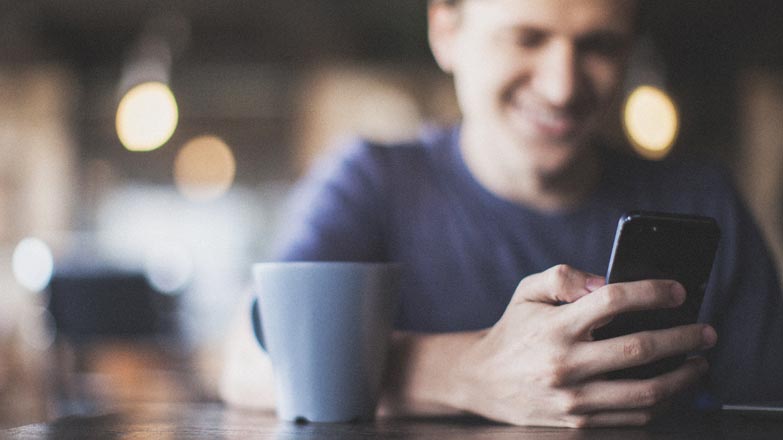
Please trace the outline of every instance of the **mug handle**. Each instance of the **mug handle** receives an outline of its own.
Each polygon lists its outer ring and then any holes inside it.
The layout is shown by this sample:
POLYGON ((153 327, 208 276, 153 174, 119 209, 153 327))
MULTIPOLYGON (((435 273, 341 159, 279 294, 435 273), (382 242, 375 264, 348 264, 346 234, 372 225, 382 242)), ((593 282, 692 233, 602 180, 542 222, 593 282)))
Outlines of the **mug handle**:
POLYGON ((255 297, 252 304, 251 309, 251 319, 253 330, 254 335, 260 346, 262 350, 267 351, 264 340, 262 327, 261 323, 261 319, 259 301, 257 297, 255 297))

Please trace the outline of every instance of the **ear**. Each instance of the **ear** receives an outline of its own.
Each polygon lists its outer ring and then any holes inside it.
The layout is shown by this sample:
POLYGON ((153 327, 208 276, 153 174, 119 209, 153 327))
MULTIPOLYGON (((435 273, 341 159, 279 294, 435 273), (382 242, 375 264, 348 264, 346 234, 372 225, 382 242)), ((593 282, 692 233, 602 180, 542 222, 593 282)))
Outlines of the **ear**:
POLYGON ((460 14, 459 7, 454 6, 442 1, 432 1, 428 8, 428 34, 430 46, 435 59, 442 70, 447 73, 452 72, 457 35, 460 22, 460 14))

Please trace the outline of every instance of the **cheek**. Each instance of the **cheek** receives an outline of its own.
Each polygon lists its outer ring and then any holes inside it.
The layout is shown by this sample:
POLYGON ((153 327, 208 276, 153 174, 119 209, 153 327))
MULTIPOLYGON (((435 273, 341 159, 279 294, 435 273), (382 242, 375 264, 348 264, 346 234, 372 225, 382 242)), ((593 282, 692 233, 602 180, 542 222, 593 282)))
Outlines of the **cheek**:
POLYGON ((475 82, 477 87, 485 89, 499 88, 517 76, 525 69, 526 61, 529 65, 529 57, 520 53, 504 41, 498 41, 483 35, 470 35, 463 39, 459 45, 458 64, 455 69, 455 76, 458 72, 465 78, 465 82, 475 82))
POLYGON ((482 107, 486 111, 503 107, 514 93, 525 86, 529 81, 531 69, 526 64, 524 58, 487 53, 483 56, 476 57, 470 66, 464 66, 461 77, 455 76, 459 94, 463 94, 465 98, 482 107))
POLYGON ((459 68, 454 70, 454 79, 457 95, 464 112, 467 111, 486 113, 494 104, 499 94, 499 80, 497 77, 497 69, 478 58, 473 63, 464 63, 459 68))
POLYGON ((486 96, 481 80, 476 72, 466 71, 463 69, 455 69, 454 74, 454 85, 458 101, 464 115, 471 112, 474 108, 481 107, 482 98, 486 96))

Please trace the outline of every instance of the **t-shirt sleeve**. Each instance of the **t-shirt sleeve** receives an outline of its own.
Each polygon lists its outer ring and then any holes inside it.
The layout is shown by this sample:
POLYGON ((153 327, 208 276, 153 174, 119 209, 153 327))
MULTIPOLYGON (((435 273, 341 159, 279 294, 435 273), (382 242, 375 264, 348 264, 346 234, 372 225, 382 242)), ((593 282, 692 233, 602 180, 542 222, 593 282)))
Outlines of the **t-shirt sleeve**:
POLYGON ((358 141, 343 149, 340 153, 316 165, 306 178, 296 186, 289 201, 281 233, 276 241, 274 259, 282 261, 380 261, 384 260, 383 225, 385 204, 383 200, 382 173, 375 150, 382 148, 358 141))
POLYGON ((760 231, 746 207, 728 180, 723 180, 726 187, 720 219, 722 230, 721 247, 715 268, 719 279, 713 280, 718 291, 716 297, 707 313, 707 320, 716 326, 720 342, 710 353, 710 387, 722 401, 739 402, 774 400, 783 401, 783 381, 780 376, 783 371, 783 301, 776 267, 760 231))

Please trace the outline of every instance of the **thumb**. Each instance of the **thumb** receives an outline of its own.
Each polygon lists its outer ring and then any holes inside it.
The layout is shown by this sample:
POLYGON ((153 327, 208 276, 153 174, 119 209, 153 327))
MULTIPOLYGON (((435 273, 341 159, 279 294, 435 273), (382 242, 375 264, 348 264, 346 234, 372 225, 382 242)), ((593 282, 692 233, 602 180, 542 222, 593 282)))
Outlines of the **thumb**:
POLYGON ((512 298, 512 303, 525 302, 538 302, 552 304, 571 303, 606 284, 603 277, 578 270, 566 265, 557 265, 545 271, 528 276, 519 283, 512 298))

